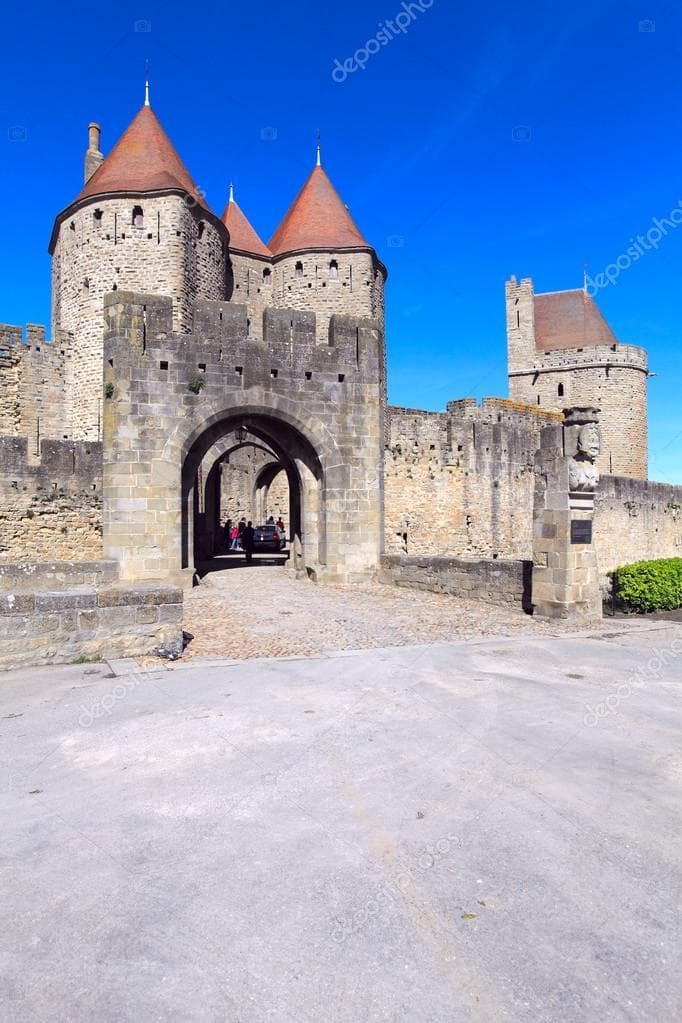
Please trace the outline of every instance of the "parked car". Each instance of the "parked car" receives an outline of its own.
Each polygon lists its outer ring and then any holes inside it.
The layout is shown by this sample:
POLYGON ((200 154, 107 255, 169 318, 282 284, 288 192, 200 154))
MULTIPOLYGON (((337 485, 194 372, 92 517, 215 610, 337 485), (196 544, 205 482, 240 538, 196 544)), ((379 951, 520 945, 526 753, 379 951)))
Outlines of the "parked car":
POLYGON ((280 552, 286 545, 286 539, 284 535, 280 533, 275 525, 265 525, 256 527, 254 535, 254 552, 263 551, 280 552))

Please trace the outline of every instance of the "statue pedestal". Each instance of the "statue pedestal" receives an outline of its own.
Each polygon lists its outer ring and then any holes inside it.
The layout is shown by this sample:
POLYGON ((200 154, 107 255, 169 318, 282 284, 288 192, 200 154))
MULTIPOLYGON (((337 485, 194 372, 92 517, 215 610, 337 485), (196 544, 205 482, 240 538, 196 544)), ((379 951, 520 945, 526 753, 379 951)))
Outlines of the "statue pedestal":
POLYGON ((534 614, 543 617, 584 621, 602 617, 602 603, 597 560, 593 540, 594 492, 569 490, 569 482, 574 476, 574 458, 565 454, 565 441, 555 427, 548 429, 553 433, 548 433, 536 458, 536 492, 534 520, 532 595, 534 614))

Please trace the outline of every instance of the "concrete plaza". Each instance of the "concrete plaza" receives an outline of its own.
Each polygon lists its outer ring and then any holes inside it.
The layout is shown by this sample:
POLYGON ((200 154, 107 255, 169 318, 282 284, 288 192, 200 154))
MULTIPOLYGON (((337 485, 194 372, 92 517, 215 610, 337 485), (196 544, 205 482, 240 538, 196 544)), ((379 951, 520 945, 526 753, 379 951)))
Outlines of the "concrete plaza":
POLYGON ((503 1023, 647 1023, 681 1018, 680 988, 674 965, 679 946, 680 676, 682 629, 677 623, 609 623, 589 634, 481 639, 294 659, 202 662, 140 670, 132 662, 40 668, 1 676, 2 826, 1 1019, 10 1023, 263 1023, 503 1023))

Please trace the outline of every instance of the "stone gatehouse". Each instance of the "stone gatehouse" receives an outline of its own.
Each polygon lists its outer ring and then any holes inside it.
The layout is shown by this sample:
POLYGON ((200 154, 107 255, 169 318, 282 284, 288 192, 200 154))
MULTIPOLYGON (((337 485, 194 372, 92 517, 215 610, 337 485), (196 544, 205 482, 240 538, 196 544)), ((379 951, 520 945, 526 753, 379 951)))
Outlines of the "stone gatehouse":
POLYGON ((96 647, 106 629, 134 652, 178 642, 178 586, 191 584, 197 560, 211 558, 224 547, 223 524, 227 517, 284 514, 291 540, 291 563, 303 578, 352 583, 376 577, 531 606, 528 594, 542 447, 551 441, 557 466, 563 457, 558 439, 566 406, 599 408, 601 447, 596 463, 603 479, 592 503, 594 562, 600 577, 623 561, 680 554, 682 489, 647 481, 647 353, 642 347, 619 343, 587 293, 571 290, 537 295, 529 278, 505 286, 510 398, 453 400, 442 413, 391 407, 387 401, 384 287, 388 271, 347 210, 319 158, 268 245, 260 238, 231 193, 221 217, 211 210, 147 101, 106 158, 100 150, 100 126, 89 125, 83 188, 56 218, 52 236, 52 338, 40 326, 0 326, 0 591, 0 636, 36 636, 33 658, 54 659, 62 648, 96 647), (44 617, 42 589, 63 586, 54 614, 44 617))

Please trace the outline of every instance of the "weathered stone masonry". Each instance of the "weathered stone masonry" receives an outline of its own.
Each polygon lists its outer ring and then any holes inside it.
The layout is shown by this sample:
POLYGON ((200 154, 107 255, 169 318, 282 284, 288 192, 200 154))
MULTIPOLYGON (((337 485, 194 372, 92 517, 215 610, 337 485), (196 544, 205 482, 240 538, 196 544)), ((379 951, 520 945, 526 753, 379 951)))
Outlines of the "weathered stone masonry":
POLYGON ((174 330, 189 333, 192 328, 194 303, 198 298, 225 299, 227 233, 222 223, 196 204, 188 204, 186 195, 149 196, 139 197, 94 197, 75 205, 58 219, 51 245, 52 261, 52 336, 59 343, 68 333, 76 338, 66 370, 65 433, 77 439, 101 440, 101 378, 103 331, 103 298, 106 293, 117 290, 169 295, 172 300, 174 330))
POLYGON ((0 562, 26 561, 31 562, 42 559, 100 558, 102 554, 102 517, 101 494, 102 445, 86 442, 41 440, 40 459, 29 458, 27 454, 28 440, 24 437, 0 437, 0 562))
POLYGON ((509 393, 513 401, 557 412, 570 406, 592 406, 599 409, 602 446, 598 467, 601 473, 646 479, 648 462, 648 425, 647 402, 648 356, 644 349, 617 341, 592 299, 582 291, 556 292, 536 296, 531 279, 517 281, 513 276, 506 286, 509 393))
POLYGON ((273 446, 300 492, 299 533, 301 568, 321 578, 354 581, 374 576, 382 546, 384 339, 373 321, 334 317, 330 329, 330 344, 317 345, 314 314, 267 310, 262 344, 246 338, 246 308, 224 303, 198 302, 193 336, 173 334, 170 304, 167 299, 118 293, 105 298, 105 381, 114 390, 104 409, 104 554, 119 561, 123 579, 161 578, 176 581, 191 571, 192 495, 197 469, 209 451, 218 448, 225 436, 241 425, 273 446), (194 394, 188 384, 199 376, 203 386, 194 394))

